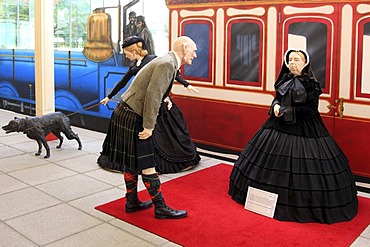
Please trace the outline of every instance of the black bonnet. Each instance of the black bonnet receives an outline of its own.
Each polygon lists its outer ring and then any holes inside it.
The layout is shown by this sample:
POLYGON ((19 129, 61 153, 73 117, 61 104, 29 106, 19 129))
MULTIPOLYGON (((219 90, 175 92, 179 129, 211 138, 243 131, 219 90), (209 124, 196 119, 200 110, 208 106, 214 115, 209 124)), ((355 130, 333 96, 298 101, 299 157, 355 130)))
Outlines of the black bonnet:
POLYGON ((138 36, 131 36, 129 37, 128 37, 124 40, 122 44, 122 48, 125 48, 132 45, 137 43, 142 42, 144 46, 144 42, 143 38, 142 38, 138 36))

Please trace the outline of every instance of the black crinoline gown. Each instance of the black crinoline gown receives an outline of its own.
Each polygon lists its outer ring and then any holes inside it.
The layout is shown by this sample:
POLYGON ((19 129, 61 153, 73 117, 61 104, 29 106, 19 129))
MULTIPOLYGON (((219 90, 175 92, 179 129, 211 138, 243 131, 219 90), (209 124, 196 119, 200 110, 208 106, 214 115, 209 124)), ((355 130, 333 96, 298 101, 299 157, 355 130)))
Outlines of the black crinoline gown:
POLYGON ((275 211, 274 218, 283 221, 331 223, 349 221, 357 214, 358 202, 354 178, 345 155, 335 141, 330 135, 324 124, 318 111, 318 100, 321 90, 318 83, 311 78, 305 76, 294 78, 290 75, 285 75, 285 81, 276 87, 277 91, 276 97, 271 107, 270 117, 255 134, 242 152, 234 165, 229 182, 229 195, 237 202, 244 205, 246 200, 248 186, 278 194, 278 199, 275 211), (287 112, 292 111, 285 117, 276 117, 273 113, 273 105, 277 102, 281 103, 281 108, 288 106, 287 112), (300 92, 304 92, 305 96, 301 97, 300 92))
POLYGON ((192 168, 198 164, 201 158, 197 152, 196 147, 192 141, 182 113, 175 103, 172 101, 172 107, 169 111, 167 108, 167 103, 162 103, 153 136, 153 140, 155 149, 156 169, 159 173, 174 173, 192 168))

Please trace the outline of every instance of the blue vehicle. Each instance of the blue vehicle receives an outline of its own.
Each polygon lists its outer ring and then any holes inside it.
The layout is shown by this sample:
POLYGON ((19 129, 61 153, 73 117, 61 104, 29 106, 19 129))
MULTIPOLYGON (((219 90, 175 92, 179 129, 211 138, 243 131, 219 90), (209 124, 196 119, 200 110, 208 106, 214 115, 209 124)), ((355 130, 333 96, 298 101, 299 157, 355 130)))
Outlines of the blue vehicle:
MULTIPOLYGON (((61 51, 55 51, 55 106, 56 110, 65 112, 71 115, 77 113, 75 117, 71 117, 73 124, 95 130, 100 131, 106 131, 106 124, 117 101, 119 100, 120 94, 116 95, 106 106, 99 104, 100 100, 105 97, 126 72, 128 67, 121 66, 122 62, 122 56, 118 56, 110 59, 102 63, 93 62, 87 59, 81 52, 61 51)), ((34 50, 20 50, 16 49, 8 50, 2 49, 0 52, 0 104, 1 108, 7 109, 31 115, 35 115, 35 73, 34 50)), ((121 93, 125 91, 124 88, 121 93)))
MULTIPOLYGON (((111 37, 111 19, 110 14, 104 12, 106 8, 115 8, 121 11, 121 5, 113 7, 103 7, 95 9, 93 13, 88 16, 87 23, 87 27, 88 38, 83 51, 62 51, 58 50, 54 51, 54 72, 55 94, 55 110, 63 112, 70 116, 73 125, 94 130, 105 132, 112 112, 121 95, 129 86, 130 82, 105 106, 100 104, 100 100, 106 97, 127 71, 127 62, 118 48, 114 49, 111 37), (104 52, 109 54, 103 59, 95 59, 95 52, 99 57, 102 45, 106 46, 104 52)), ((35 54, 34 50, 20 49, 0 49, 0 107, 6 109, 30 115, 35 115, 35 54)), ((139 0, 134 0, 123 7, 123 18, 126 19, 125 14, 128 8, 139 2, 139 0)))

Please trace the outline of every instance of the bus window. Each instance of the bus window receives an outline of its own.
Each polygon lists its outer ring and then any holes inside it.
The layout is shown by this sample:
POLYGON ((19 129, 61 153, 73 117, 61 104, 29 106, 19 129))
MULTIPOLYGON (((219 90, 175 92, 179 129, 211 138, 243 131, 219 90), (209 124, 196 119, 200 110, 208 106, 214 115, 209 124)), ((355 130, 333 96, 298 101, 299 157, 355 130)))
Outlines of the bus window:
POLYGON ((327 27, 324 23, 316 22, 296 22, 289 25, 288 32, 288 48, 297 48, 306 50, 310 56, 311 66, 314 73, 317 79, 320 83, 322 88, 326 88, 326 80, 327 68, 326 64, 327 58, 327 46, 328 48, 327 40, 328 34, 327 27))
POLYGON ((230 68, 229 79, 232 84, 244 84, 247 82, 259 83, 260 60, 260 27, 258 24, 250 22, 236 22, 231 25, 231 39, 229 57, 229 64, 230 68))
POLYGON ((197 58, 193 60, 191 66, 185 65, 182 75, 186 77, 191 79, 195 79, 203 81, 211 81, 210 74, 210 67, 211 59, 210 52, 211 44, 210 46, 211 40, 211 28, 209 23, 196 23, 192 22, 192 24, 184 24, 184 35, 188 36, 194 40, 197 46, 196 55, 197 53, 197 58))

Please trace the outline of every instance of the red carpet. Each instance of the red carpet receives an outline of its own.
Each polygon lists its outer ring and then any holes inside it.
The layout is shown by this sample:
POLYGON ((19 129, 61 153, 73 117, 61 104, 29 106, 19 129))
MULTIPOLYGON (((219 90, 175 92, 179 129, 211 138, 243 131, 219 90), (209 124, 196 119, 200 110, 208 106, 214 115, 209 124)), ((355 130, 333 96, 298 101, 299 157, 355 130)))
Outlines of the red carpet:
MULTIPOLYGON (((96 209, 118 218, 183 246, 223 246, 326 246, 347 247, 357 238, 370 223, 370 199, 359 197, 359 213, 352 221, 330 225, 314 223, 308 223, 282 222, 245 210, 243 206, 234 202, 227 193, 229 176, 232 166, 221 164, 162 184, 162 190, 168 205, 176 209, 185 209, 189 212, 186 218, 175 220, 158 220, 154 218, 153 208, 139 212, 128 214, 124 212, 125 198, 119 199, 96 207, 96 209)), ((147 190, 139 192, 140 199, 149 199, 147 190)))

